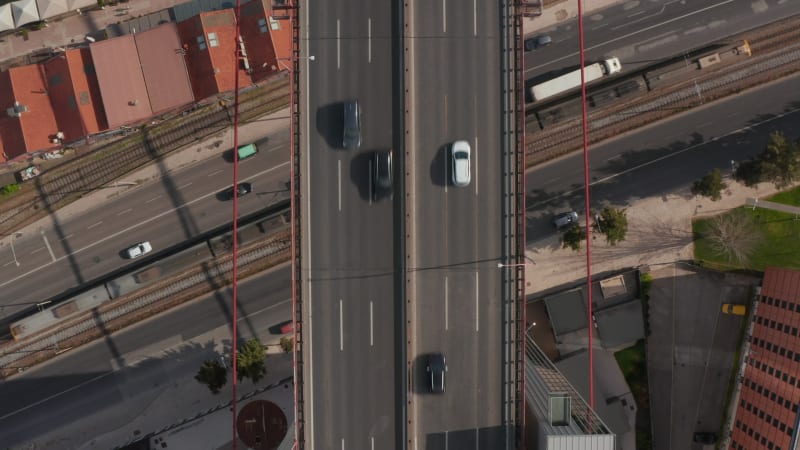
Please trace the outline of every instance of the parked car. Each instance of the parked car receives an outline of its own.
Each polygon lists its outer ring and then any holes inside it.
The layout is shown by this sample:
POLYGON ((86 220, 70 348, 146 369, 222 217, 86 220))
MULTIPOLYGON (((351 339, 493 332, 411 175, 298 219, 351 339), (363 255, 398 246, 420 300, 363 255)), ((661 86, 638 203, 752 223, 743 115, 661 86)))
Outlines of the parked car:
POLYGON ((578 215, 575 211, 571 211, 558 214, 553 218, 553 223, 556 229, 561 229, 571 225, 577 223, 578 219, 578 215))
POLYGON ((727 314, 743 316, 746 314, 746 305, 726 303, 722 305, 722 312, 727 314))
POLYGON ((148 240, 143 242, 138 243, 126 249, 125 252, 126 257, 130 259, 134 259, 144 255, 152 251, 152 247, 148 240))
MULTIPOLYGON (((244 182, 237 184, 236 189, 239 197, 243 196, 251 192, 252 192, 253 186, 251 183, 244 182)), ((232 186, 223 191, 220 193, 220 197, 224 200, 229 200, 233 199, 234 195, 234 187, 232 186)))
POLYGON ((697 443, 706 444, 714 444, 717 442, 718 438, 717 434, 712 432, 695 432, 693 436, 693 441, 697 443))
POLYGON ((467 141, 461 140, 453 143, 452 148, 452 181, 455 186, 463 187, 469 185, 471 178, 470 162, 471 156, 471 149, 469 144, 467 141))
POLYGON ((433 354, 428 357, 427 369, 430 379, 430 391, 433 393, 445 393, 445 375, 447 370, 446 360, 444 354, 433 354))

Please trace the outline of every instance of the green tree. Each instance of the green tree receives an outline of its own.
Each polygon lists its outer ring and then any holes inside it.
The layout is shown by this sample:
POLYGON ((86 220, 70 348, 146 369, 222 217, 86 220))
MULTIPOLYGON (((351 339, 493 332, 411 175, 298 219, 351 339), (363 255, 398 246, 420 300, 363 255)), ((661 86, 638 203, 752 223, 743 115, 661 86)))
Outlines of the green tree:
POLYGON ((264 361, 264 346, 257 338, 253 338, 240 346, 237 356, 237 377, 240 382, 244 378, 250 378, 253 383, 257 383, 265 376, 266 372, 264 361))
POLYGON ((218 394, 220 390, 227 382, 227 371, 218 360, 206 360, 203 364, 194 378, 199 382, 206 385, 210 389, 213 394, 218 394))
POLYGON ((782 133, 776 131, 771 134, 770 141, 765 149, 759 156, 761 172, 764 180, 770 181, 774 183, 776 188, 781 189, 793 183, 800 175, 800 167, 798 143, 789 141, 782 133))
POLYGON ((8 196, 20 190, 20 188, 21 188, 19 184, 11 184, 3 186, 0 190, 0 196, 8 196))
POLYGON ((754 186, 763 181, 763 178, 761 170, 761 162, 756 159, 751 159, 741 163, 737 166, 733 177, 738 181, 742 182, 745 186, 750 187, 754 186))
POLYGON ((611 245, 615 245, 625 239, 628 227, 627 217, 625 209, 617 208, 607 206, 599 213, 599 222, 595 225, 606 237, 607 242, 611 245))
POLYGON ((581 241, 585 240, 587 236, 585 229, 576 224, 572 224, 562 235, 563 248, 570 248, 576 251, 580 250, 581 246, 581 241))
POLYGON ((290 353, 293 349, 293 337, 287 336, 280 338, 280 343, 281 349, 286 353, 290 353))
POLYGON ((722 181, 722 176, 719 169, 714 169, 701 179, 694 182, 691 191, 693 195, 700 195, 711 198, 713 201, 717 201, 721 199, 721 191, 728 186, 722 181))

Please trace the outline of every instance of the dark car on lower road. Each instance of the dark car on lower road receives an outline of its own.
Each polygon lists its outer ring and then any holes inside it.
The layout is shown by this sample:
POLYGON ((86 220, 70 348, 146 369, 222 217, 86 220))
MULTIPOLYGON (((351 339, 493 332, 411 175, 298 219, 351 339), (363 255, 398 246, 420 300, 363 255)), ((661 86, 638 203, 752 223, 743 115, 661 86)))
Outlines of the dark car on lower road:
POLYGON ((717 442, 718 438, 717 434, 712 432, 695 432, 693 436, 694 442, 702 444, 714 444, 717 442))
MULTIPOLYGON (((236 189, 238 192, 238 196, 240 197, 252 192, 253 186, 251 183, 244 182, 237 184, 236 189)), ((234 196, 234 187, 232 186, 227 189, 221 192, 219 195, 222 200, 232 200, 234 196)))
POLYGON ((553 218, 553 223, 556 229, 562 229, 577 223, 578 219, 578 215, 575 211, 571 211, 558 214, 553 218))

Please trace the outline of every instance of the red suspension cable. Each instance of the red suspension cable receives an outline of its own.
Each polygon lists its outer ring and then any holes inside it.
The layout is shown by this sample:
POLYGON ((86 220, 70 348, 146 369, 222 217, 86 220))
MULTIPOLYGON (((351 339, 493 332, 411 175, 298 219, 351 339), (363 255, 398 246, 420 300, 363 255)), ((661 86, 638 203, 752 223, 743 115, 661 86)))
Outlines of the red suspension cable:
POLYGON ((239 79, 240 49, 238 42, 240 35, 240 23, 241 1, 237 0, 235 13, 234 70, 234 109, 233 142, 234 165, 233 170, 233 226, 232 231, 233 235, 232 278, 232 336, 231 340, 232 348, 232 449, 236 450, 238 441, 237 432, 237 347, 238 341, 237 324, 238 316, 237 306, 238 300, 237 293, 238 239, 238 169, 239 159, 238 155, 239 139, 239 79))
MULTIPOLYGON (((590 180, 588 150, 588 129, 587 96, 585 77, 585 56, 582 0, 578 0, 579 53, 580 57, 581 81, 582 121, 583 155, 584 177, 585 214, 586 234, 586 265, 587 287, 588 315, 587 321, 589 330, 588 343, 588 351, 589 359, 588 364, 589 406, 594 410, 593 358, 593 312, 591 259, 590 194, 590 180)), ((591 412, 587 412, 587 419, 591 425, 591 412)))

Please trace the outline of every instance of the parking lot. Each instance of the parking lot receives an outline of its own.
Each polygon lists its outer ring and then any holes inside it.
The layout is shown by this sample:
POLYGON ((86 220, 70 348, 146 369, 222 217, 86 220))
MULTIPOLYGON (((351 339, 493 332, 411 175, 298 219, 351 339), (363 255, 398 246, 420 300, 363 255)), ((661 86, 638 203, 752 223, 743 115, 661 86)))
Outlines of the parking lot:
POLYGON ((751 286, 757 285, 761 279, 743 275, 715 273, 680 263, 654 267, 649 306, 649 321, 652 332, 648 340, 648 369, 651 415, 653 426, 653 446, 654 450, 701 449, 701 445, 692 442, 694 432, 717 432, 721 426, 730 375, 744 317, 721 313, 722 303, 746 303, 751 286))

